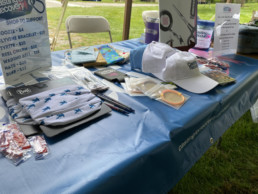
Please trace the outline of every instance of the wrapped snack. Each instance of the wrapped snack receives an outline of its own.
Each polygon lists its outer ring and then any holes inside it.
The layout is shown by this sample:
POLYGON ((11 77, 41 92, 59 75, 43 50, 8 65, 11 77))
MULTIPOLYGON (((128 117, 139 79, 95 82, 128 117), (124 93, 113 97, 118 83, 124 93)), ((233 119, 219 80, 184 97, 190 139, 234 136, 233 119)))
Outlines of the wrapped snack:
POLYGON ((20 130, 18 125, 15 123, 10 123, 12 124, 7 124, 2 126, 0 129, 0 150, 3 156, 4 156, 14 163, 16 166, 30 158, 31 156, 29 153, 31 147, 28 141, 24 135, 20 130))
POLYGON ((12 135, 13 140, 18 147, 22 149, 30 149, 31 147, 31 146, 25 136, 20 130, 17 124, 16 123, 12 123, 12 124, 5 125, 7 126, 5 127, 13 133, 13 137, 12 135))
POLYGON ((10 142, 9 146, 1 151, 2 154, 11 161, 12 161, 12 163, 16 166, 20 164, 30 158, 32 156, 28 153, 30 152, 26 152, 19 147, 13 142, 10 142))
POLYGON ((10 131, 2 130, 0 132, 0 151, 3 149, 7 148, 9 146, 10 142, 10 131))
POLYGON ((33 152, 36 160, 40 160, 45 158, 49 153, 49 149, 46 142, 44 137, 39 135, 35 136, 33 136, 29 138, 29 141, 33 148, 33 152))

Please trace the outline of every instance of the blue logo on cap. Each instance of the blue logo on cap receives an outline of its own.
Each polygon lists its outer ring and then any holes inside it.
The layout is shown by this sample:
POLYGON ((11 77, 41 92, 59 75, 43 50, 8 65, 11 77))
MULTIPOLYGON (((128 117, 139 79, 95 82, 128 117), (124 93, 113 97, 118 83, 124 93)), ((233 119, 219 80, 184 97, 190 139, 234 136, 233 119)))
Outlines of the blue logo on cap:
POLYGON ((187 64, 190 69, 192 70, 198 68, 197 62, 195 61, 187 64))

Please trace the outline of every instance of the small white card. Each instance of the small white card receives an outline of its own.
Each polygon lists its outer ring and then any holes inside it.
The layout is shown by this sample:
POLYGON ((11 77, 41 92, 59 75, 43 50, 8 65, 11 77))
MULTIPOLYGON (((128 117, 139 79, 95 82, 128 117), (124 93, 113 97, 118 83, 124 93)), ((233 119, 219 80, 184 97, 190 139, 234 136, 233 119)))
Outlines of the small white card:
POLYGON ((214 27, 214 53, 212 53, 216 56, 230 54, 234 54, 237 52, 238 38, 239 30, 240 8, 240 4, 233 4, 217 3, 216 6, 215 29, 214 27))

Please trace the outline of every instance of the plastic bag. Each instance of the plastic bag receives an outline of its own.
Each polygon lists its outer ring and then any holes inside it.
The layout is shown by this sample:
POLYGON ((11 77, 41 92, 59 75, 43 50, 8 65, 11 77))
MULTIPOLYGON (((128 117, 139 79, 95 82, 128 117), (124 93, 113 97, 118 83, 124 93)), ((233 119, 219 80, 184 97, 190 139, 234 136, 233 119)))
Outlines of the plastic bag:
POLYGON ((17 166, 31 157, 31 154, 29 153, 31 149, 31 147, 28 141, 24 135, 20 130, 18 125, 15 123, 10 123, 12 124, 7 124, 2 126, 0 129, 0 150, 3 156, 10 160, 13 164, 17 166))
POLYGON ((178 110, 179 109, 181 108, 190 97, 190 96, 187 95, 179 92, 171 88, 169 88, 169 85, 155 85, 155 86, 145 92, 146 95, 153 99, 157 100, 178 110))
POLYGON ((49 153, 49 149, 44 137, 45 136, 37 135, 36 136, 32 136, 28 138, 29 141, 32 146, 35 159, 37 160, 41 160, 46 158, 46 157, 49 153))
POLYGON ((164 84, 155 80, 148 78, 140 78, 135 81, 135 88, 136 88, 144 94, 149 97, 153 99, 157 100, 178 110, 190 97, 190 96, 181 93, 175 90, 176 86, 171 84, 164 84))

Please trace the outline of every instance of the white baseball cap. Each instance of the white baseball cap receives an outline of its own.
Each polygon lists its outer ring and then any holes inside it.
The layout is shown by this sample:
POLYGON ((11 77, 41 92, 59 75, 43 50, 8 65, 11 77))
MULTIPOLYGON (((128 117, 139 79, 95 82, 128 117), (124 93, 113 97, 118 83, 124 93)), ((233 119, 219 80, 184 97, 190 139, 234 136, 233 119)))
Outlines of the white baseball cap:
POLYGON ((177 51, 177 50, 173 48, 166 44, 158 42, 153 41, 149 44, 148 44, 144 51, 142 59, 142 71, 146 73, 157 73, 161 72, 163 68, 165 68, 166 63, 166 59, 177 51))
POLYGON ((218 85, 218 82, 215 81, 204 75, 200 73, 197 62, 196 61, 196 57, 192 54, 188 52, 177 52, 169 57, 166 61, 166 66, 163 70, 162 75, 164 81, 170 81, 174 83, 184 89, 191 92, 196 93, 204 93, 212 89, 218 85))

